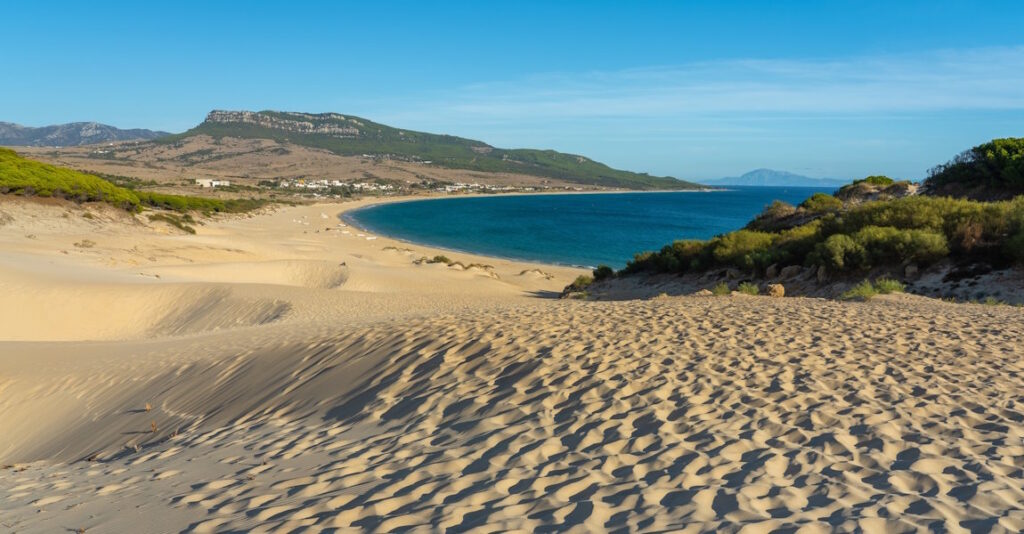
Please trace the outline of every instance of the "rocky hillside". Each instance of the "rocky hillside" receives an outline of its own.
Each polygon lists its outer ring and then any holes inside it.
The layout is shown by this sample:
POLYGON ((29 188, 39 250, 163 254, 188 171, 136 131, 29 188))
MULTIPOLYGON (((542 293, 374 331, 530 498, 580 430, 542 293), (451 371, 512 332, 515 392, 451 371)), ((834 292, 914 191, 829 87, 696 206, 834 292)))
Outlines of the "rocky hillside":
POLYGON ((203 123, 182 134, 161 139, 161 143, 177 143, 202 135, 214 138, 267 139, 326 151, 343 156, 367 156, 395 161, 415 162, 448 168, 495 173, 511 173, 548 178, 588 186, 641 190, 662 189, 696 189, 704 186, 668 177, 660 177, 612 168, 583 156, 545 150, 496 148, 480 141, 453 136, 428 133, 396 128, 353 116, 334 113, 315 114, 271 111, 218 111, 211 111, 203 123))
POLYGON ((150 140, 170 135, 169 133, 144 129, 121 129, 111 126, 94 122, 80 122, 40 127, 28 127, 12 123, 0 122, 0 146, 75 146, 111 142, 137 140, 150 140))

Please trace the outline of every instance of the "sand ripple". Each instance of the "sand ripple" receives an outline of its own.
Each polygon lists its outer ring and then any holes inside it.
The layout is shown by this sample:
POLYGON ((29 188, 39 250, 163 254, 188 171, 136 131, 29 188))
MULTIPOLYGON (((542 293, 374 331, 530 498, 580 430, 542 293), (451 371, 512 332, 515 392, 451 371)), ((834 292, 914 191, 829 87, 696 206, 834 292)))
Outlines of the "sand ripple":
POLYGON ((815 300, 682 298, 620 303, 536 302, 399 322, 390 321, 269 345, 255 339, 223 349, 238 357, 201 359, 180 370, 156 372, 131 388, 115 376, 106 377, 107 392, 74 380, 62 384, 93 406, 92 424, 70 424, 69 433, 102 433, 109 442, 79 447, 102 461, 62 465, 32 464, 2 472, 0 514, 15 531, 52 531, 56 526, 119 529, 131 526, 125 519, 94 513, 115 500, 131 507, 152 529, 208 531, 433 530, 504 530, 800 532, 1019 531, 1024 528, 1024 347, 1024 321, 1020 309, 949 305, 912 297, 854 305, 815 300), (160 430, 141 436, 109 431, 119 424, 145 428, 153 418, 160 430), (124 405, 141 405, 145 397, 157 403, 153 413, 124 413, 124 405), (109 402, 112 391, 131 391, 109 402))

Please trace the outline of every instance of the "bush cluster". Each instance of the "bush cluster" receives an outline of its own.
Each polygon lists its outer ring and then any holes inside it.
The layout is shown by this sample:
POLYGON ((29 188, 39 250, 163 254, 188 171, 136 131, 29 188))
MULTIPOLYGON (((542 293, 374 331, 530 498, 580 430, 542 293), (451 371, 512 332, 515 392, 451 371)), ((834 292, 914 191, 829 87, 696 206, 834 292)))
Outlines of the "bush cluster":
POLYGON ((195 219, 188 214, 181 215, 160 213, 148 215, 148 219, 152 222, 157 221, 165 222, 190 234, 195 234, 196 232, 195 228, 191 225, 196 223, 195 219))
POLYGON ((0 148, 0 193, 10 193, 31 196, 64 198, 80 202, 99 201, 106 202, 130 211, 139 211, 140 203, 134 192, 116 185, 99 177, 22 158, 12 150, 0 148))
POLYGON ((603 264, 592 270, 593 279, 596 281, 599 281, 611 278, 615 276, 615 271, 609 266, 603 264))
POLYGON ((933 168, 926 183, 929 187, 941 190, 948 186, 967 189, 981 187, 1010 194, 1018 193, 1024 191, 1024 138, 1004 138, 991 141, 972 148, 960 154, 951 161, 933 168))
POLYGON ((800 207, 815 213, 832 212, 840 210, 843 206, 842 201, 831 195, 824 193, 816 193, 800 204, 800 207))
POLYGON ((896 280, 888 278, 879 278, 873 283, 866 279, 842 294, 840 298, 844 300, 867 300, 879 294, 902 293, 905 288, 904 284, 896 280))
POLYGON ((570 285, 566 287, 565 292, 581 292, 585 290, 594 282, 594 278, 592 276, 584 275, 579 275, 570 285))
POLYGON ((885 187, 894 184, 895 180, 887 176, 881 175, 873 175, 860 179, 856 180, 851 184, 854 185, 864 183, 872 185, 885 187))
POLYGON ((129 211, 138 212, 144 207, 158 208, 184 213, 195 211, 206 214, 215 213, 240 213, 249 211, 265 204, 263 199, 231 199, 227 200, 138 191, 117 185, 97 176, 21 158, 12 150, 0 148, 0 193, 10 193, 31 196, 64 198, 80 202, 99 201, 108 203, 129 211))
MULTIPOLYGON (((740 230, 721 235, 707 241, 682 240, 663 247, 660 251, 637 254, 623 272, 659 272, 682 273, 727 267, 756 272, 774 264, 780 267, 789 265, 822 266, 837 272, 851 272, 910 262, 926 265, 948 256, 985 258, 994 261, 1024 262, 1024 196, 1011 201, 985 202, 947 198, 913 196, 898 199, 868 202, 825 214, 805 224, 778 231, 740 230)), ((827 202, 820 197, 811 204, 827 202)))

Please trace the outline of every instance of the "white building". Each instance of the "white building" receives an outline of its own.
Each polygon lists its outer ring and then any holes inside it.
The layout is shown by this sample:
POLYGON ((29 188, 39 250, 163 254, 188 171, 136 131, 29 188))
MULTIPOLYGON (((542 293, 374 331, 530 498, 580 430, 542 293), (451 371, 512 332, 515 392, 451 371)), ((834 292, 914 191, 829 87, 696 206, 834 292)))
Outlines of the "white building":
POLYGON ((195 183, 201 187, 206 188, 223 187, 230 186, 230 181, 226 180, 202 179, 195 179, 195 183))

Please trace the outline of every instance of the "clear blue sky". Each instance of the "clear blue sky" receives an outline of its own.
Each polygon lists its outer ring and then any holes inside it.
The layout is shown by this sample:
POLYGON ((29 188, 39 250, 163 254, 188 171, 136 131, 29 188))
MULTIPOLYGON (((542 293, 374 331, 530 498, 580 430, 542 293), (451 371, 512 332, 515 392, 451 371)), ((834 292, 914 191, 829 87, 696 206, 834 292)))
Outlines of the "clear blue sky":
POLYGON ((994 137, 1024 136, 1024 1, 776 2, 378 2, 358 4, 301 2, 75 3, 21 2, 3 7, 0 37, 5 66, 0 84, 0 120, 34 126, 90 119, 119 126, 183 131, 201 121, 210 109, 268 109, 346 112, 401 127, 477 138, 498 146, 549 148, 584 154, 617 167, 697 179, 738 174, 761 166, 813 175, 852 178, 876 172, 915 179, 963 149, 994 137))

